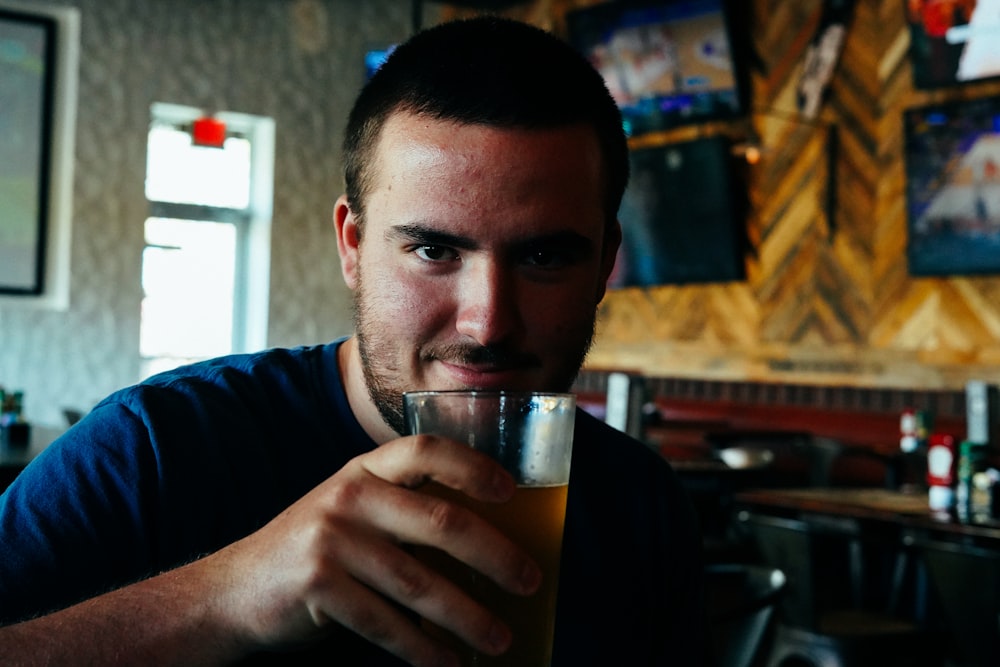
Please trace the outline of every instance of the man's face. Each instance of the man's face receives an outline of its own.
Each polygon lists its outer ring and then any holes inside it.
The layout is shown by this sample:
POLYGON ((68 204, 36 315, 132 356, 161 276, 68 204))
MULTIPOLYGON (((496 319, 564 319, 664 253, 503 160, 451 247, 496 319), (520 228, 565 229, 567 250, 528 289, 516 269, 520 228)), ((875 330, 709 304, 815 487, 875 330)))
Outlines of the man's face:
POLYGON ((596 307, 602 296, 618 242, 617 226, 608 234, 602 211, 601 163, 597 140, 586 125, 550 130, 500 129, 442 121, 411 114, 396 114, 386 122, 376 153, 360 237, 353 214, 345 210, 337 228, 345 278, 355 293, 357 339, 368 392, 388 425, 402 434, 401 393, 415 389, 567 390, 580 367, 593 337, 596 307))

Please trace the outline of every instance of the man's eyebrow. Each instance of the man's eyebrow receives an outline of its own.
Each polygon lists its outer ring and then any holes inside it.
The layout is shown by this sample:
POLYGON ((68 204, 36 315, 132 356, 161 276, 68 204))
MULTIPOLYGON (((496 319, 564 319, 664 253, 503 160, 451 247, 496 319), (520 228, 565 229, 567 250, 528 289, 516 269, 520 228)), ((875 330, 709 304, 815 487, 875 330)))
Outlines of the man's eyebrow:
POLYGON ((412 223, 392 226, 387 235, 394 238, 403 238, 417 244, 433 246, 443 246, 466 250, 473 250, 479 245, 470 238, 437 230, 431 227, 417 223, 412 223))
MULTIPOLYGON (((402 238, 415 244, 433 246, 441 246, 464 250, 474 250, 480 247, 479 243, 468 237, 441 231, 430 226, 419 223, 407 223, 390 227, 387 236, 396 239, 402 238)), ((579 233, 571 230, 563 230, 550 233, 516 239, 509 244, 509 248, 515 252, 529 251, 535 248, 557 248, 582 255, 594 251, 594 241, 579 233)))
POLYGON ((517 247, 527 249, 538 247, 557 248, 578 253, 590 252, 594 247, 593 241, 580 233, 570 230, 565 230, 527 238, 514 244, 517 247))

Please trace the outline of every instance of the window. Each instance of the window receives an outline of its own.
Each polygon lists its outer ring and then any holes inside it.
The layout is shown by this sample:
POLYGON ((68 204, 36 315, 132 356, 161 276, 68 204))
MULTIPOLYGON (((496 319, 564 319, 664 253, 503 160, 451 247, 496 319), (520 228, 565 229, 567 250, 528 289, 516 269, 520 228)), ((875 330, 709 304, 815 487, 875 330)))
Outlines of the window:
POLYGON ((229 112, 215 114, 215 118, 225 123, 227 137, 221 149, 193 145, 189 124, 203 114, 200 109, 166 104, 153 105, 147 150, 146 196, 150 204, 150 216, 145 222, 145 246, 142 259, 142 300, 140 324, 141 377, 207 358, 264 348, 266 342, 274 125, 270 119, 229 112))

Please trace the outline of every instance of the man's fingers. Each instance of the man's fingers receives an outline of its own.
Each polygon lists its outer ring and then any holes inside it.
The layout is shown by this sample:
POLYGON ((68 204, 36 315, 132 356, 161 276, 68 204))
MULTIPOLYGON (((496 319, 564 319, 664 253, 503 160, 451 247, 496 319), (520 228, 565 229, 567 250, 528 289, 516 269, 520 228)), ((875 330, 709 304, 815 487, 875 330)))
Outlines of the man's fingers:
POLYGON ((364 468, 371 474, 393 484, 414 488, 431 479, 479 500, 499 502, 510 499, 516 488, 514 480, 502 467, 487 455, 476 451, 462 443, 431 435, 417 435, 399 439, 381 446, 363 457, 364 468))
MULTIPOLYGON (((357 565, 350 572, 357 580, 405 606, 437 625, 447 629, 473 647, 488 654, 496 654, 506 649, 511 639, 509 629, 488 610, 470 598, 448 579, 400 548, 386 549, 376 541, 361 536, 341 550, 339 556, 348 558, 357 565)), ((378 628, 367 617, 373 610, 356 611, 356 624, 378 628)), ((447 558, 440 551, 435 554, 447 558)))
POLYGON ((418 626, 404 608, 446 629, 484 654, 503 652, 512 638, 505 625, 436 569, 418 561, 405 545, 426 546, 456 559, 515 595, 533 593, 542 578, 537 566, 526 553, 474 511, 462 506, 468 501, 483 503, 508 501, 516 490, 513 480, 495 461, 461 443, 429 436, 396 439, 352 460, 232 552, 252 560, 256 554, 269 553, 268 565, 251 584, 258 589, 250 625, 252 634, 266 639, 308 635, 332 619, 415 665, 443 664, 448 653, 418 626), (424 485, 445 490, 454 496, 447 499, 428 493, 424 485), (266 609, 260 607, 261 598, 272 601, 266 609))
POLYGON ((328 594, 314 599, 313 617, 324 616, 335 619, 337 622, 416 667, 438 667, 442 665, 459 665, 456 657, 449 650, 435 642, 399 610, 361 583, 348 577, 329 589, 328 594))
POLYGON ((501 532, 470 509, 458 503, 463 501, 458 493, 435 485, 445 496, 399 487, 379 479, 369 479, 364 482, 341 484, 336 488, 336 500, 341 508, 351 507, 350 512, 365 516, 367 524, 394 537, 397 542, 436 547, 485 575, 510 592, 518 594, 529 594, 535 591, 541 580, 541 572, 530 556, 501 532))

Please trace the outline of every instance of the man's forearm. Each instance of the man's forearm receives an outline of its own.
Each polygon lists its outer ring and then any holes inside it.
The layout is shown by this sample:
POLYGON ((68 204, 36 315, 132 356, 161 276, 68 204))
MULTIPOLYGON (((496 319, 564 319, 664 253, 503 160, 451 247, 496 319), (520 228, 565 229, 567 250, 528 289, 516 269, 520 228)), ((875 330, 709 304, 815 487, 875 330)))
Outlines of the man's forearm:
POLYGON ((218 583, 201 562, 187 566, 94 598, 57 612, 0 629, 0 664, 24 667, 39 665, 139 665, 149 666, 226 664, 248 651, 249 643, 241 640, 236 629, 227 623, 225 610, 219 609, 218 583))

